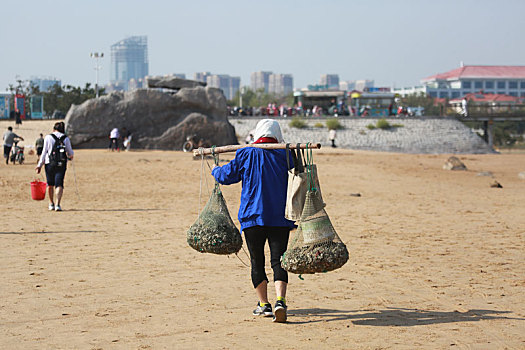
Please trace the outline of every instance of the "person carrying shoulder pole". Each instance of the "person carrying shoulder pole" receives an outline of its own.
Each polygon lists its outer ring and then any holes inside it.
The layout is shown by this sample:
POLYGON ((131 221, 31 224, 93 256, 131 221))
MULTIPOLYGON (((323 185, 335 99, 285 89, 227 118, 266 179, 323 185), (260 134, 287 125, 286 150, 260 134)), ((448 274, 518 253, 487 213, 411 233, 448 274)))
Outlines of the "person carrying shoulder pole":
POLYGON ((49 211, 62 211, 61 205, 61 201, 63 194, 64 182, 67 160, 73 160, 74 153, 72 148, 70 139, 65 134, 65 126, 64 122, 58 122, 54 124, 53 132, 44 138, 44 144, 42 153, 36 168, 35 169, 37 174, 41 173, 41 168, 45 165, 45 171, 47 180, 49 200, 49 211), (56 193, 56 203, 54 199, 56 193))
MULTIPOLYGON (((274 322, 286 322, 287 316, 286 294, 288 282, 288 275, 281 265, 281 258, 287 247, 290 230, 295 226, 293 221, 287 220, 284 215, 287 195, 288 173, 287 154, 285 149, 266 149, 251 147, 246 147, 236 151, 235 158, 227 164, 222 166, 217 166, 212 169, 212 174, 219 183, 226 185, 242 182, 241 199, 238 217, 250 255, 252 283, 259 301, 252 315, 273 317, 274 322), (276 296, 275 308, 273 312, 267 293, 268 280, 265 270, 265 257, 264 248, 267 240, 269 245, 271 265, 273 271, 276 296)), ((279 124, 275 120, 263 119, 257 125, 254 135, 255 144, 260 143, 283 143, 283 138, 279 124)), ((294 164, 290 156, 289 163, 294 164)))

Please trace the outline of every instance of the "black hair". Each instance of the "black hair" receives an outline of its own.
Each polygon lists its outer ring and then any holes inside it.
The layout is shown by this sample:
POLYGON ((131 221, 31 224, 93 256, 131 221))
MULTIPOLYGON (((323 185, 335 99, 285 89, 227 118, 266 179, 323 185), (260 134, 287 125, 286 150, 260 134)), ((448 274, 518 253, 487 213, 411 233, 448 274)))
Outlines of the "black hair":
POLYGON ((8 128, 9 131, 12 131, 13 129, 10 125, 8 128))
POLYGON ((65 126, 64 122, 59 122, 55 123, 55 124, 53 129, 62 133, 65 133, 65 126))

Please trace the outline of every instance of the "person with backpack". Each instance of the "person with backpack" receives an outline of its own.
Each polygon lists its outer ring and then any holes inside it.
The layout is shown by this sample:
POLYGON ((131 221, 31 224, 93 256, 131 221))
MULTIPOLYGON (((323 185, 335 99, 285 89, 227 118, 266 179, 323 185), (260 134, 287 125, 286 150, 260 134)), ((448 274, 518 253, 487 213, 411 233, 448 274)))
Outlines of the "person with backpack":
POLYGON ((38 175, 41 171, 41 167, 45 164, 45 171, 47 180, 49 200, 49 211, 63 211, 60 204, 63 195, 64 179, 67 166, 67 161, 73 159, 74 154, 69 137, 65 133, 65 126, 64 122, 58 122, 54 124, 53 132, 44 138, 44 144, 42 153, 36 168, 35 169, 38 175), (56 193, 56 204, 53 198, 56 193))

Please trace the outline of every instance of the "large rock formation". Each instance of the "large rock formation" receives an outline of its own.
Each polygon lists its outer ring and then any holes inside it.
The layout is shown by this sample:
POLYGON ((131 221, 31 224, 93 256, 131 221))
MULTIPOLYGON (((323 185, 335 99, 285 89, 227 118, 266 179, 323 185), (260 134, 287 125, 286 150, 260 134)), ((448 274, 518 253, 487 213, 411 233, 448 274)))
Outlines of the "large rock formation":
POLYGON ((114 92, 100 98, 89 100, 80 105, 72 105, 66 117, 66 130, 74 147, 79 148, 104 148, 108 146, 108 136, 111 129, 116 127, 120 129, 125 128, 133 133, 132 148, 180 150, 187 136, 197 135, 197 140, 203 138, 209 145, 216 145, 237 144, 234 127, 228 122, 226 111, 226 100, 220 89, 207 87, 181 88, 177 93, 168 93, 157 90, 141 89, 128 92, 114 92))
POLYGON ((172 89, 176 90, 184 88, 191 88, 201 86, 206 86, 206 83, 198 81, 193 80, 183 79, 171 76, 156 76, 152 77, 146 77, 147 85, 150 88, 163 88, 172 89))

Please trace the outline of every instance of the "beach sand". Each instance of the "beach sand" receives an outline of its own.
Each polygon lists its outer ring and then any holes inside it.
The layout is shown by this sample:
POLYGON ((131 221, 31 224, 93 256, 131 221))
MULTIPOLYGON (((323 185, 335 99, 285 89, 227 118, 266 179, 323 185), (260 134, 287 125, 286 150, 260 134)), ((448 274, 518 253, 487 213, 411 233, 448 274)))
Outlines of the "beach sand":
MULTIPOLYGON (((78 150, 67 171, 62 213, 48 212, 47 201, 31 201, 29 182, 33 180, 36 156, 27 156, 26 165, 0 165, 1 254, 0 259, 0 343, 4 349, 235 349, 253 348, 307 349, 318 348, 351 349, 525 349, 525 181, 517 177, 525 168, 525 154, 459 155, 469 171, 448 171, 441 168, 449 155, 413 155, 325 149, 314 152, 327 211, 334 226, 350 252, 350 261, 339 270, 323 274, 297 276, 291 273, 288 295, 289 323, 273 324, 270 319, 251 316, 257 301, 251 283, 247 255, 241 250, 238 257, 200 254, 186 245, 186 232, 207 200, 213 179, 207 175, 199 201, 201 162, 182 152, 144 151, 112 153, 105 150, 78 150), (493 172, 494 178, 476 175, 483 171, 493 172), (490 188, 495 178, 504 188, 490 188)), ((241 190, 239 184, 222 188, 235 224, 241 190)), ((270 281, 270 301, 274 302, 273 285, 270 281)), ((267 262, 269 279, 274 278, 267 262)), ((233 158, 231 154, 220 157, 225 160, 233 158)))

